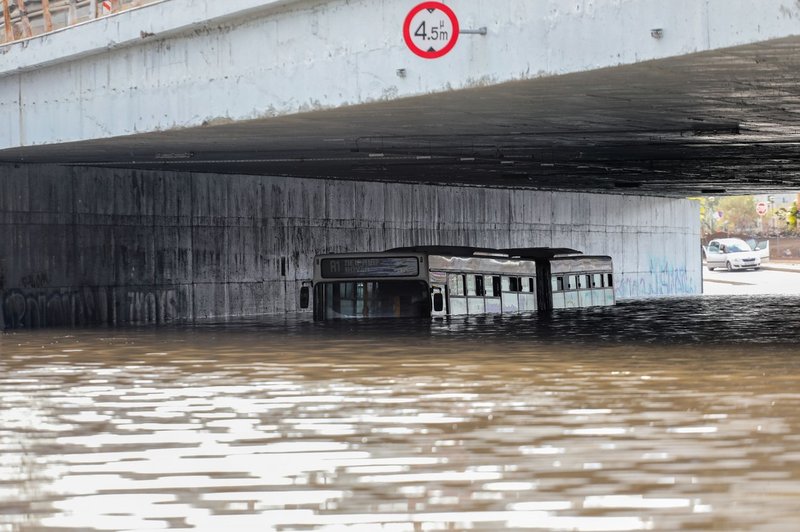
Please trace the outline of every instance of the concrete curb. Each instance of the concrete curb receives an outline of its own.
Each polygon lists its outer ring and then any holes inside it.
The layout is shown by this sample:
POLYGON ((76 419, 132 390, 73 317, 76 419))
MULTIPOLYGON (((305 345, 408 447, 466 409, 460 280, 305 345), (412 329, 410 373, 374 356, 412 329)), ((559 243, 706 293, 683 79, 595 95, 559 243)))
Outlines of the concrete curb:
POLYGON ((773 271, 789 272, 796 273, 800 273, 800 265, 784 265, 786 266, 766 264, 762 263, 761 268, 766 269, 773 271))

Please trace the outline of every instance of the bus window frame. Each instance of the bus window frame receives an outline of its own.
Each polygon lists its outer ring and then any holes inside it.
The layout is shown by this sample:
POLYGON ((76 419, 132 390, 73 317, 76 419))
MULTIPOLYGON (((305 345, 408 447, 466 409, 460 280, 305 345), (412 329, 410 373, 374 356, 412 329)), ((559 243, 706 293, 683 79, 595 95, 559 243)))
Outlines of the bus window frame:
POLYGON ((474 277, 475 277, 476 297, 486 297, 485 279, 483 274, 475 274, 474 277))
POLYGON ((501 297, 502 291, 502 282, 501 277, 503 276, 497 275, 491 275, 492 279, 493 297, 497 298, 501 297))

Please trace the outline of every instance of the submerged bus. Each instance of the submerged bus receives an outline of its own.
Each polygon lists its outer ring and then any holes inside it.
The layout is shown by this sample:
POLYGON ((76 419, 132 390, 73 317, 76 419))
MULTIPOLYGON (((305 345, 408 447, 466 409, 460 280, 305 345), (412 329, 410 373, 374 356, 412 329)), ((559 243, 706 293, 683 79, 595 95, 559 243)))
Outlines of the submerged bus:
MULTIPOLYGON (((315 320, 394 317, 437 317, 486 314, 505 314, 565 308, 615 305, 612 259, 607 256, 586 256, 575 250, 559 248, 531 248, 497 249, 465 247, 420 246, 392 249, 381 252, 331 254, 317 255, 314 260, 313 297, 313 311, 315 320)), ((304 286, 301 290, 301 308, 307 308, 309 303, 309 288, 304 286)))

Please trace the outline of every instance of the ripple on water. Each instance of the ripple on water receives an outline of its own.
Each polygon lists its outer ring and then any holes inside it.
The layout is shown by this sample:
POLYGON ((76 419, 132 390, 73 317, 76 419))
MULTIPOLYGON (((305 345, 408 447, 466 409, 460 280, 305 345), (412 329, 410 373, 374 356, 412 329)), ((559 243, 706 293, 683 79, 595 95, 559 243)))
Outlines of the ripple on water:
POLYGON ((59 331, 15 331, 0 338, 0 530, 303 529, 323 530, 548 529, 593 530, 689 529, 792 530, 800 517, 800 370, 792 336, 800 318, 789 298, 723 298, 688 298, 537 316, 420 322, 311 323, 306 319, 263 319, 164 327, 59 331))

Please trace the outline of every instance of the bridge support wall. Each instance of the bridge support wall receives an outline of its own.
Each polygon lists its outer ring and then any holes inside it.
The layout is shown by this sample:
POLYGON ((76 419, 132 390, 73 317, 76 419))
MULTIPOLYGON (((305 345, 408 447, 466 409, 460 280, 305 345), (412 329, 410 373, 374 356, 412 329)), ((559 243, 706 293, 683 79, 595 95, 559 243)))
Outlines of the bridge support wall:
POLYGON ((612 256, 618 273, 616 291, 619 298, 700 293, 699 215, 690 201, 662 198, 402 184, 31 165, 0 165, 0 325, 6 328, 114 323, 139 323, 297 311, 300 283, 311 278, 314 253, 354 250, 376 250, 412 244, 445 244, 495 247, 562 246, 612 256))

